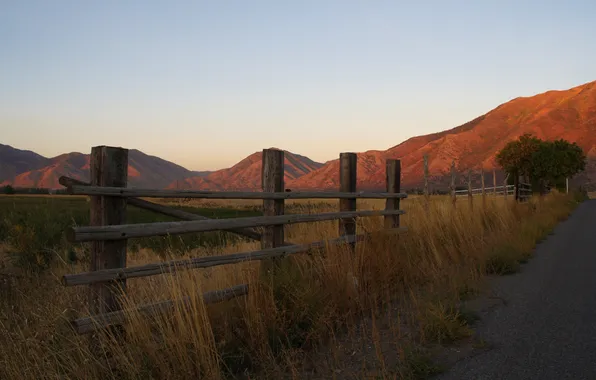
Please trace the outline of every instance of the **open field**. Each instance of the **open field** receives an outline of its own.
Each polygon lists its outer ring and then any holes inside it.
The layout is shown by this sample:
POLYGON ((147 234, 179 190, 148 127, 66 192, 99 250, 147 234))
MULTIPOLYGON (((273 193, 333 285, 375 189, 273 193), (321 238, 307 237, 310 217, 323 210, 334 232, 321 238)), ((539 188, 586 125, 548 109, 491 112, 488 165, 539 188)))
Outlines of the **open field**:
MULTIPOLYGON (((477 196, 472 211, 464 200, 453 210, 449 197, 432 197, 429 211, 424 210, 421 197, 401 201, 407 214, 400 218, 409 232, 389 235, 380 231, 358 246, 354 256, 338 246, 316 255, 283 258, 280 269, 269 279, 261 275, 259 263, 244 263, 128 281, 129 293, 125 303, 132 305, 196 295, 196 300, 157 319, 144 319, 130 312, 126 343, 118 344, 106 335, 101 356, 89 351, 86 338, 73 334, 65 320, 86 315, 85 291, 81 288, 64 288, 59 281, 62 274, 85 271, 88 267, 88 248, 83 244, 68 244, 61 233, 69 226, 89 224, 88 204, 85 197, 0 196, 0 379, 76 378, 100 379, 109 378, 304 378, 424 378, 441 370, 432 360, 432 346, 470 338, 473 316, 460 308, 460 301, 480 290, 487 274, 504 274, 512 272, 531 255, 534 245, 578 204, 572 196, 554 194, 522 205, 488 196, 485 207, 477 196), (250 295, 205 308, 199 297, 202 292, 245 283, 251 284, 250 295)), ((129 266, 174 257, 194 257, 256 249, 260 244, 220 232, 130 240, 129 266)), ((260 201, 197 201, 179 202, 177 207, 209 217, 230 217, 260 215, 260 201)), ((337 221, 286 226, 286 239, 297 242, 307 242, 338 237, 337 221)), ((337 211, 337 202, 286 201, 287 213, 337 211)), ((129 207, 128 221, 134 223, 172 219, 129 207)), ((382 217, 359 220, 359 230, 373 231, 381 228, 382 217)), ((384 208, 384 202, 358 200, 359 208, 384 208)))

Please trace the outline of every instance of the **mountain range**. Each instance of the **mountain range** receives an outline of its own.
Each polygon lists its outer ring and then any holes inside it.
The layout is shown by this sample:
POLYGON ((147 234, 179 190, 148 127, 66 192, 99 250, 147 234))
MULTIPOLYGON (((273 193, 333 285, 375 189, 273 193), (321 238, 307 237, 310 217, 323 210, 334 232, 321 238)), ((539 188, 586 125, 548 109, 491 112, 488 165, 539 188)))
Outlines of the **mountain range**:
MULTIPOLYGON (((404 187, 419 186, 423 181, 423 156, 428 154, 430 178, 433 186, 442 187, 447 184, 451 162, 455 161, 457 173, 463 173, 470 169, 477 172, 482 168, 488 172, 496 168, 495 155, 508 142, 525 133, 530 133, 542 139, 549 140, 562 138, 579 144, 587 154, 589 159, 586 171, 575 179, 585 184, 594 182, 596 178, 596 81, 565 90, 550 91, 533 96, 516 98, 464 124, 445 131, 414 137, 386 150, 377 150, 358 153, 358 189, 383 189, 385 180, 385 160, 389 158, 401 158, 402 172, 402 183, 404 187)), ((256 190, 260 188, 261 163, 261 152, 253 153, 232 167, 211 172, 193 172, 171 162, 131 149, 129 153, 129 186, 139 187, 217 190, 256 190)), ((38 187, 59 188, 58 179, 60 175, 67 175, 88 181, 89 155, 72 152, 49 159, 31 151, 21 150, 0 144, 0 184, 11 184, 16 187, 38 187)), ((330 189, 338 187, 339 175, 339 159, 318 163, 304 156, 285 151, 285 176, 286 188, 297 189, 330 189)))
MULTIPOLYGON (((24 188, 48 188, 52 189, 63 188, 58 182, 60 176, 64 175, 89 182, 89 175, 90 155, 76 152, 68 153, 51 158, 47 158, 31 151, 17 149, 7 145, 0 144, 0 184, 24 188)), ((209 172, 194 172, 158 157, 148 155, 136 149, 129 150, 128 180, 131 187, 150 187, 161 188, 165 187, 173 181, 189 177, 209 174, 209 172)))

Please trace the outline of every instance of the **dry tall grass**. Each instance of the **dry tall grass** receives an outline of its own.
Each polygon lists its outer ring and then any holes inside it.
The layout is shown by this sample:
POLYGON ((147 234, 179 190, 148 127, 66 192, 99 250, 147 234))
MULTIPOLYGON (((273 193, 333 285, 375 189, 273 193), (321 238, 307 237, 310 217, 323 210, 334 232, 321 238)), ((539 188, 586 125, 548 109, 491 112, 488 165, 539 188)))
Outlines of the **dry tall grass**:
MULTIPOLYGON (((433 197, 429 212, 425 212, 420 199, 407 199, 401 205, 408 213, 401 219, 408 232, 397 234, 373 232, 368 240, 358 245, 355 256, 341 246, 311 255, 285 258, 270 277, 259 272, 260 263, 245 263, 129 281, 129 292, 124 302, 130 307, 148 302, 192 296, 192 302, 158 318, 146 319, 131 311, 126 328, 126 342, 117 341, 110 335, 103 336, 100 356, 89 351, 86 338, 74 335, 65 321, 77 314, 85 315, 85 289, 63 288, 58 281, 61 274, 86 270, 84 266, 56 265, 48 275, 28 276, 5 265, 5 277, 0 278, 0 379, 78 378, 93 379, 125 378, 156 379, 205 378, 360 378, 373 375, 385 378, 421 378, 436 370, 420 349, 428 343, 446 343, 471 334, 464 314, 459 308, 459 300, 475 291, 487 273, 506 273, 512 271, 530 255, 536 242, 544 238, 556 223, 567 215, 576 203, 568 196, 555 194, 521 205, 489 197, 485 207, 476 197, 473 212, 465 201, 460 201, 454 211, 447 197, 433 197), (205 308, 200 298, 204 291, 223 288, 243 283, 250 284, 250 295, 205 308)), ((337 221, 288 226, 287 240, 306 242, 337 236, 337 221)), ((258 249, 258 242, 208 250, 196 249, 192 256, 258 249)), ((319 212, 338 207, 333 201, 323 204, 296 202, 290 206, 306 212, 319 212)), ((131 255, 129 265, 157 261, 153 252, 142 251, 131 255)), ((371 231, 381 230, 382 218, 360 220, 359 230, 371 231)), ((362 208, 383 208, 381 202, 359 202, 362 208)))

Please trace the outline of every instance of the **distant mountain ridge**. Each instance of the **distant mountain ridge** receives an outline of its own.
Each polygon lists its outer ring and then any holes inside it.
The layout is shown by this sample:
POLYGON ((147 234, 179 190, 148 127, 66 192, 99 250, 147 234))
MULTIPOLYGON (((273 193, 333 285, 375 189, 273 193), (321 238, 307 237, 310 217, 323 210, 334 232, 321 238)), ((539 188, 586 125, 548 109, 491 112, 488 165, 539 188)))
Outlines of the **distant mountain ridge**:
MULTIPOLYGON (((5 145, 0 145, 0 173, 2 180, 0 184, 5 185, 9 184, 15 187, 30 188, 42 188, 57 189, 62 188, 58 181, 60 177, 64 175, 84 181, 89 181, 89 173, 90 155, 77 152, 67 153, 51 158, 47 158, 30 151, 21 150, 5 145)), ((181 166, 154 156, 148 155, 136 149, 129 149, 128 183, 130 187, 142 187, 163 188, 173 181, 196 175, 200 172, 191 171, 181 166)))
MULTIPOLYGON (((176 181, 170 184, 167 188, 180 189, 225 190, 256 190, 261 188, 261 180, 262 152, 255 152, 231 167, 215 171, 205 176, 187 178, 183 181, 176 181)), ((287 183, 297 179, 323 166, 323 164, 314 161, 307 157, 284 150, 284 167, 285 171, 284 180, 287 183)))
MULTIPOLYGON (((549 91, 529 97, 518 97, 464 124, 448 130, 411 138, 387 150, 374 150, 358 153, 358 171, 357 176, 359 189, 383 189, 385 185, 385 160, 392 158, 401 160, 402 188, 421 186, 423 179, 423 158, 427 153, 432 186, 447 187, 450 164, 454 160, 458 173, 466 173, 470 169, 477 172, 482 168, 489 171, 496 168, 495 155, 508 142, 518 138, 521 134, 530 133, 544 140, 565 139, 579 144, 587 154, 589 159, 586 171, 575 179, 596 189, 596 81, 566 90, 549 91)), ((133 148, 129 152, 129 187, 172 188, 212 190, 259 190, 261 186, 261 166, 262 152, 255 152, 231 167, 210 172, 194 172, 158 157, 148 155, 133 148)), ((71 152, 50 159, 31 151, 21 150, 0 144, 0 184, 12 184, 17 187, 38 187, 59 188, 58 179, 61 175, 68 175, 78 179, 89 180, 89 155, 71 152)), ((292 189, 337 189, 339 185, 339 159, 331 160, 324 163, 315 162, 308 157, 285 151, 285 187, 292 189)))
POLYGON ((0 144, 0 183, 13 179, 18 175, 27 171, 41 168, 50 164, 51 162, 49 159, 29 150, 22 150, 14 148, 8 145, 0 144))
MULTIPOLYGON (((596 184, 596 111, 596 81, 568 89, 569 90, 550 91, 530 97, 519 97, 500 105, 494 109, 460 126, 440 132, 411 138, 385 151, 370 151, 358 153, 358 187, 382 189, 385 185, 385 160, 389 158, 400 159, 402 168, 402 187, 420 186, 423 181, 423 155, 429 154, 429 173, 437 185, 446 187, 450 169, 451 161, 455 161, 458 173, 465 173, 469 169, 478 172, 482 168, 489 171, 497 168, 495 157, 498 151, 504 147, 507 142, 514 140, 524 133, 530 133, 545 140, 565 139, 578 144, 588 155, 588 169, 576 179, 585 184, 596 184)), ((286 185, 297 189, 330 188, 337 188, 339 179, 339 160, 334 160, 327 163, 322 167, 286 185)))

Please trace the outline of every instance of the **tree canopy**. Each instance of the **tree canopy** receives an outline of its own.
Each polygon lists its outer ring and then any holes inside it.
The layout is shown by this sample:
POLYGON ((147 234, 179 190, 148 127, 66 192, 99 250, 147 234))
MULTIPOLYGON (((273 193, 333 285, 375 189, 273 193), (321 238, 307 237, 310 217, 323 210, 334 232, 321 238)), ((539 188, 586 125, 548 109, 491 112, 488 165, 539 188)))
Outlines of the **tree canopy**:
POLYGON ((566 178, 571 177, 585 169, 586 156, 582 149, 577 144, 561 139, 554 141, 544 141, 529 134, 524 134, 517 140, 509 142, 496 156, 497 164, 503 168, 510 176, 529 175, 533 185, 541 187, 548 186, 554 186, 559 187, 563 186, 566 178))

